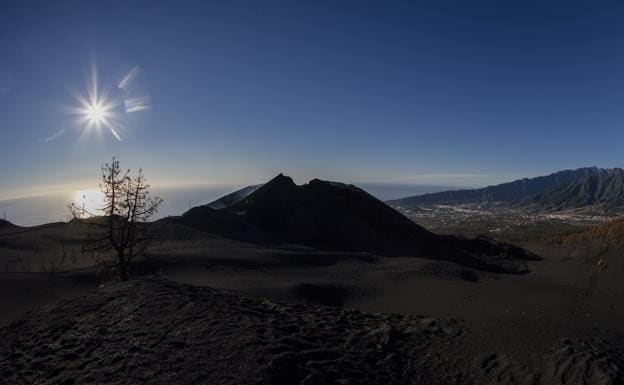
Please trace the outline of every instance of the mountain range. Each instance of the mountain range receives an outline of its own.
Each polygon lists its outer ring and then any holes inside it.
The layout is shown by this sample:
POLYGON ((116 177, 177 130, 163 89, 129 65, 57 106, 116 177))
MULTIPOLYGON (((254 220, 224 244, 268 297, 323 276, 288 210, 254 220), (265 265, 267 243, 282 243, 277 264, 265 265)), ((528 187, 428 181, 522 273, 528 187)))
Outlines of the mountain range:
POLYGON ((474 189, 447 191, 404 198, 386 202, 391 206, 402 209, 413 209, 420 206, 443 204, 497 204, 508 205, 517 209, 527 209, 551 212, 582 209, 607 214, 616 214, 624 210, 624 170, 619 168, 605 169, 594 167, 587 167, 574 170, 559 171, 549 175, 532 178, 526 178, 510 182, 478 189, 474 189))
POLYGON ((333 251, 365 252, 390 256, 415 256, 441 260, 449 260, 480 269, 502 272, 523 273, 529 270, 524 260, 539 258, 514 246, 481 239, 471 239, 435 234, 418 225, 400 213, 356 186, 315 179, 304 185, 297 186, 291 178, 281 174, 250 192, 250 188, 241 192, 236 192, 218 200, 219 205, 211 204, 192 208, 181 216, 165 219, 174 222, 233 239, 268 244, 299 244, 320 250, 333 251))
POLYGON ((563 183, 553 188, 540 193, 531 198, 527 205, 534 205, 542 209, 550 211, 556 211, 592 207, 598 210, 609 211, 616 211, 624 207, 624 171, 620 168, 613 168, 594 174, 589 174, 567 183, 563 183))

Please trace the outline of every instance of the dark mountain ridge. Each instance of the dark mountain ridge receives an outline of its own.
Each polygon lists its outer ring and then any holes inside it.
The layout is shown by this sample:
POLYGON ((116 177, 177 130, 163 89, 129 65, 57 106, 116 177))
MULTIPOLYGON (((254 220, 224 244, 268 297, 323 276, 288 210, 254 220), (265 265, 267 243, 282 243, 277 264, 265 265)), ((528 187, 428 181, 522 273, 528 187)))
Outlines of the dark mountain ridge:
POLYGON ((169 219, 188 226, 234 239, 263 243, 283 243, 298 244, 328 251, 368 252, 388 256, 413 256, 454 261, 477 268, 493 271, 521 273, 529 271, 524 259, 535 259, 534 255, 519 249, 481 239, 467 239, 450 236, 441 236, 430 232, 356 186, 315 179, 301 186, 296 185, 291 178, 280 174, 243 199, 223 209, 215 210, 207 205, 193 208, 179 217, 169 219))
POLYGON ((478 189, 472 189, 438 192, 388 201, 387 203, 394 207, 410 209, 420 205, 442 204, 484 203, 503 202, 507 203, 523 201, 531 198, 538 194, 571 182, 577 181, 583 178, 604 175, 608 170, 595 167, 587 167, 574 170, 560 171, 549 175, 532 178, 525 178, 510 182, 478 189))
POLYGON ((401 215, 395 215, 392 209, 364 191, 354 186, 315 179, 304 185, 298 187, 292 179, 281 174, 243 200, 225 209, 225 211, 236 214, 243 213, 248 221, 277 237, 323 249, 349 249, 356 251, 388 252, 392 254, 401 253, 400 248, 401 240, 410 239, 421 242, 432 239, 434 235, 401 215))

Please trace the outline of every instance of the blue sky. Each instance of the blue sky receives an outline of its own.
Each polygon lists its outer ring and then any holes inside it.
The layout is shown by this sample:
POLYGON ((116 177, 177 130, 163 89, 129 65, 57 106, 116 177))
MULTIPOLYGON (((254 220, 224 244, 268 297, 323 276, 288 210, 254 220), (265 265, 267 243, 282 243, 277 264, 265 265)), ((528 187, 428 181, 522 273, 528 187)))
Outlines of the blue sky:
POLYGON ((531 1, 382 1, 218 1, 105 1, 4 1, 0 15, 0 193, 58 188, 97 180, 99 166, 115 154, 126 167, 142 167, 156 183, 259 182, 283 171, 301 182, 314 177, 352 182, 408 183, 447 185, 481 185, 590 165, 609 167, 621 165, 624 109, 624 7, 615 2, 531 1), (97 66, 98 84, 109 91, 110 100, 122 100, 119 81, 137 66, 141 74, 134 79, 141 97, 149 97, 150 110, 122 114, 121 142, 104 128, 99 136, 75 121, 77 116, 67 113, 67 106, 77 105, 74 93, 86 93, 91 65, 97 66))

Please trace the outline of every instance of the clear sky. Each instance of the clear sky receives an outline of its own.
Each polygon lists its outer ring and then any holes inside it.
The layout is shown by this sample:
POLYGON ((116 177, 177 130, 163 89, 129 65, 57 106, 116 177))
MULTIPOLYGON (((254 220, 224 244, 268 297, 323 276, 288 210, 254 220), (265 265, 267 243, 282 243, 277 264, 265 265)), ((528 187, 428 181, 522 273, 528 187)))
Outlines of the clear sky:
POLYGON ((97 178, 100 165, 115 154, 126 167, 142 167, 157 183, 259 182, 282 171, 301 182, 313 177, 354 182, 411 183, 455 185, 480 185, 589 165, 608 167, 621 165, 624 115, 624 7, 615 2, 583 1, 308 1, 4 1, 0 9, 0 193, 49 189, 97 178), (106 103, 130 103, 114 107, 115 133, 107 126, 87 128, 89 116, 76 115, 77 94, 86 95, 93 65, 97 68, 98 92, 107 89, 106 103), (121 87, 124 77, 129 89, 121 87))

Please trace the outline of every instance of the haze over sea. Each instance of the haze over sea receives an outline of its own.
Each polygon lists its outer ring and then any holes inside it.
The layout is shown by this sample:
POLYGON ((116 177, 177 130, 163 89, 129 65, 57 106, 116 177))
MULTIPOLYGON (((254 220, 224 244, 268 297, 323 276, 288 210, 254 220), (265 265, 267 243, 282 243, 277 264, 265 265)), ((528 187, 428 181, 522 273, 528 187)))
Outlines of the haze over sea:
MULTIPOLYGON (((0 200, 0 215, 7 220, 19 226, 31 226, 60 221, 67 221, 69 214, 67 206, 71 201, 79 205, 84 204, 89 211, 96 211, 101 204, 100 192, 96 189, 86 189, 72 192, 57 193, 4 200, 0 200)), ((182 214, 191 207, 197 206, 209 203, 228 193, 232 192, 245 186, 234 184, 223 184, 206 186, 153 188, 151 193, 165 199, 154 219, 159 219, 164 217, 182 214)), ((446 186, 378 183, 366 183, 357 185, 379 199, 386 200, 458 188, 446 186)))

